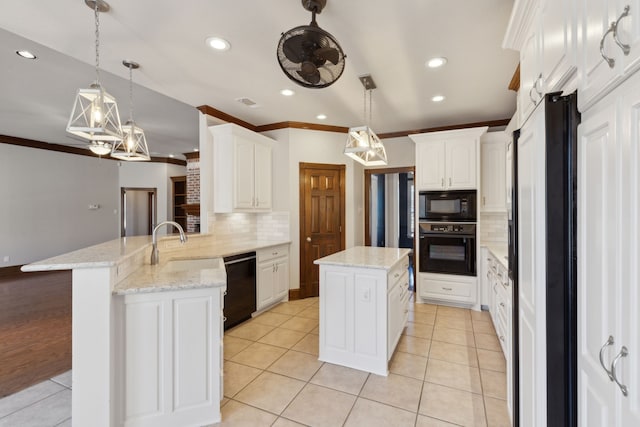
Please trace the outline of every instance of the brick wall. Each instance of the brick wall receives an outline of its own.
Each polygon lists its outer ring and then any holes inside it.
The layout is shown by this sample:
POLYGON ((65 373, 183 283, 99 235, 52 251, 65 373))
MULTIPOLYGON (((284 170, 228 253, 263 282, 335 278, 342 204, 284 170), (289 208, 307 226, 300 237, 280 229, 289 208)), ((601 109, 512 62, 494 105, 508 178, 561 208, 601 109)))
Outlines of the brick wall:
MULTIPOLYGON (((191 159, 187 159, 187 174, 186 178, 187 188, 187 204, 191 204, 200 203, 200 167, 199 158, 195 158, 191 159)), ((200 232, 200 217, 193 215, 187 215, 187 232, 200 232)))

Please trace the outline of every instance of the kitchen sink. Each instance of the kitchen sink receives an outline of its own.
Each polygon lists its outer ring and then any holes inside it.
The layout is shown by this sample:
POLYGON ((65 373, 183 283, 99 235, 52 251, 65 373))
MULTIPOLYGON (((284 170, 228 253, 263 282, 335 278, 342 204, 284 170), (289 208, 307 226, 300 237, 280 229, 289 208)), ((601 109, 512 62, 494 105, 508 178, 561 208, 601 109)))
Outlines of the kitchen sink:
POLYGON ((202 258, 200 259, 177 259, 168 261, 161 269, 162 272, 169 272, 167 273, 207 269, 224 269, 223 259, 219 258, 202 258))

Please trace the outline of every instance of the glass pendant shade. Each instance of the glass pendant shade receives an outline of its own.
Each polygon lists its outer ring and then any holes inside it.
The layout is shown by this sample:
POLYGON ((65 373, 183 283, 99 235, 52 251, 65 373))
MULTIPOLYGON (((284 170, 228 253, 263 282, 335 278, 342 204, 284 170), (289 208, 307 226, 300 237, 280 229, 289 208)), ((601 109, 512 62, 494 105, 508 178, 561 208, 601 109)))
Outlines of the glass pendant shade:
POLYGON ((117 142, 111 153, 112 157, 127 161, 149 161, 150 159, 149 151, 144 131, 136 125, 133 121, 129 120, 122 128, 123 132, 123 139, 117 142))
POLYGON ((117 141, 122 139, 122 132, 120 119, 117 104, 114 97, 109 94, 98 84, 94 83, 87 89, 79 89, 76 96, 73 108, 66 130, 70 133, 91 141, 117 141))
POLYGON ((101 156, 103 156, 111 153, 112 149, 112 144, 108 142, 100 141, 91 141, 89 145, 89 149, 95 154, 101 156))
POLYGON ((362 126, 358 127, 353 127, 349 129, 347 142, 344 150, 344 154, 353 159, 366 166, 381 166, 387 164, 387 157, 385 148, 381 141, 369 126, 362 126))

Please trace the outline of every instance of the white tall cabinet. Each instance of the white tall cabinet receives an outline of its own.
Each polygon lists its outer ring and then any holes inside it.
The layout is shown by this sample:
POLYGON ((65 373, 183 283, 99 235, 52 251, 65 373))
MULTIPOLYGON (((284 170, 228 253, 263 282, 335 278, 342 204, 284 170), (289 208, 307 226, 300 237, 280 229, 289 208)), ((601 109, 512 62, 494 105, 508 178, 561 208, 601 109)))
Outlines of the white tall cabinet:
POLYGON ((505 132, 487 132, 481 139, 481 165, 480 208, 480 212, 503 213, 507 212, 505 195, 506 183, 506 147, 508 136, 505 132))

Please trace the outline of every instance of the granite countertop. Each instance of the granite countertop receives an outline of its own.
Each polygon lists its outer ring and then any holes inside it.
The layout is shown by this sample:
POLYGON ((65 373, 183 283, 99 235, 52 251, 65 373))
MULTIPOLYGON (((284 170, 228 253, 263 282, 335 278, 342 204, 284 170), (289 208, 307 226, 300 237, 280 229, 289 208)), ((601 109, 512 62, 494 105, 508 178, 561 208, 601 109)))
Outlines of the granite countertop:
POLYGON ((485 242, 480 245, 491 251, 494 256, 504 267, 508 269, 508 246, 503 243, 485 242))
POLYGON ((117 280, 112 290, 115 295, 210 287, 219 287, 226 286, 226 273, 222 257, 234 255, 289 243, 289 240, 247 240, 236 242, 219 242, 211 235, 189 235, 188 240, 183 246, 176 235, 159 239, 160 263, 153 266, 148 263, 151 247, 151 236, 139 236, 117 239, 26 265, 21 268, 24 272, 116 267, 122 278, 117 280), (165 268, 172 262, 182 260, 211 260, 210 266, 203 268, 204 263, 192 263, 188 269, 165 268))
POLYGON ((399 248, 370 247, 358 246, 315 260, 314 263, 320 265, 332 265, 381 269, 390 270, 397 262, 411 253, 411 249, 399 248))

